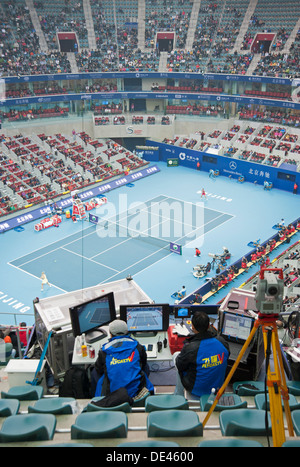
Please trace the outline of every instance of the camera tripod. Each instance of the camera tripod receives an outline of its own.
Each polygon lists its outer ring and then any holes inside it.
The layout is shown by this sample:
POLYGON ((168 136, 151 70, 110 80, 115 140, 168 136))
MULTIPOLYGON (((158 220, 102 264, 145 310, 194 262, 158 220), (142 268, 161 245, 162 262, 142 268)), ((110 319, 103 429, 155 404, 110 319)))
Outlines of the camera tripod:
POLYGON ((225 380, 223 385, 216 395, 215 399, 206 416, 203 422, 203 427, 205 426, 209 418, 220 398, 223 394, 242 358, 257 330, 261 327, 263 335, 264 347, 266 359, 267 381, 271 419, 273 443, 274 447, 279 447, 286 441, 285 434, 283 413, 282 400, 288 427, 289 436, 294 436, 294 433, 289 404, 289 396, 284 371, 283 363, 279 341, 276 321, 278 318, 278 314, 267 315, 259 313, 252 329, 247 339, 242 348, 238 357, 225 380), (271 348, 273 351, 273 356, 274 362, 273 369, 270 368, 269 359, 271 352, 271 348))

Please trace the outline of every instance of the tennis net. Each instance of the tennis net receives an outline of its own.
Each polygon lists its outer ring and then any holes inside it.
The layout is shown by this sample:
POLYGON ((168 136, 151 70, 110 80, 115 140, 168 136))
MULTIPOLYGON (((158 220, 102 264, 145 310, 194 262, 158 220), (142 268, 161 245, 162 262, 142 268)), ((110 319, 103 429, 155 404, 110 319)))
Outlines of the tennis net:
POLYGON ((97 227, 97 232, 100 237, 112 237, 128 239, 132 238, 138 240, 143 241, 156 247, 162 249, 170 250, 170 241, 174 241, 169 238, 161 238, 157 236, 151 235, 152 227, 144 230, 136 230, 131 228, 126 225, 121 224, 110 220, 98 220, 97 227))

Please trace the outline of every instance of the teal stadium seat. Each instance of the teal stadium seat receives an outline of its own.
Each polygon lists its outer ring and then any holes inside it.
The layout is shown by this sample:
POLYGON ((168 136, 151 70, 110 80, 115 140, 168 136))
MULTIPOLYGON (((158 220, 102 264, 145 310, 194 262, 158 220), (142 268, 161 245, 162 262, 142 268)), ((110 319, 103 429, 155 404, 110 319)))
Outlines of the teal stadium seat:
POLYGON ((27 384, 29 385, 15 386, 11 387, 7 392, 1 391, 1 398, 4 399, 17 399, 21 401, 30 400, 37 400, 41 398, 42 398, 43 394, 44 391, 42 386, 35 386, 31 385, 27 384))
POLYGON ((69 443, 65 442, 67 443, 52 444, 41 446, 44 447, 53 447, 57 448, 64 447, 83 447, 81 448, 90 447, 94 447, 92 444, 88 443, 73 443, 71 442, 69 443))
POLYGON ((150 392, 148 392, 140 398, 139 399, 135 399, 133 403, 133 407, 145 407, 145 403, 147 398, 150 396, 150 392))
POLYGON ((29 413, 50 413, 55 415, 60 414, 73 414, 73 407, 75 406, 76 400, 73 398, 68 398, 60 397, 56 398, 54 397, 52 398, 39 399, 33 406, 29 405, 28 410, 29 413))
POLYGON ((181 446, 177 443, 172 441, 165 441, 147 440, 143 440, 145 441, 141 441, 120 443, 117 447, 121 448, 126 447, 131 447, 129 448, 136 447, 153 447, 157 448, 164 447, 179 447, 181 446))
MULTIPOLYGON (((226 405, 222 404, 222 398, 220 398, 219 402, 215 405, 214 411, 219 412, 223 410, 230 410, 238 408, 246 408, 247 406, 247 401, 242 401, 239 395, 232 393, 226 393, 225 396, 228 397, 232 397, 234 402, 233 405, 226 405)), ((201 411, 209 411, 212 405, 213 401, 209 400, 210 395, 208 394, 209 395, 204 395, 200 397, 200 407, 201 411)))
POLYGON ((98 411, 96 412, 88 412, 79 414, 75 422, 71 427, 71 439, 84 439, 117 438, 127 438, 128 422, 126 414, 122 412, 106 411, 98 411))
POLYGON ((198 447, 249 447, 247 448, 254 447, 262 447, 264 446, 260 443, 254 440, 250 440, 232 439, 229 438, 227 439, 207 440, 203 441, 198 444, 198 447))
POLYGON ((12 415, 4 420, 0 433, 0 443, 14 442, 35 441, 53 440, 53 438, 56 426, 56 417, 52 414, 27 414, 25 415, 12 415))
POLYGON ((20 404, 19 400, 15 399, 0 399, 0 417, 6 417, 17 414, 19 410, 20 404))
POLYGON ((145 404, 145 411, 148 412, 163 410, 189 410, 189 405, 187 401, 184 396, 180 395, 169 394, 163 395, 152 395, 147 398, 145 404))
MULTIPOLYGON (((254 401, 257 409, 264 410, 265 410, 265 394, 258 394, 254 397, 254 401)), ((290 411, 300 409, 300 404, 297 400, 295 396, 291 394, 289 394, 289 403, 290 411)), ((270 410, 269 399, 269 394, 267 394, 267 402, 268 410, 270 410)), ((282 400, 282 406, 284 409, 284 405, 282 400)))
MULTIPOLYGON (((261 410, 245 409, 235 409, 229 411, 225 410, 220 413, 219 420, 221 431, 223 436, 266 436, 265 417, 265 411, 261 410)), ((268 433, 271 437, 272 434, 271 427, 271 420, 270 413, 268 413, 268 433)))
POLYGON ((164 410, 162 411, 158 411, 150 412, 147 418, 147 429, 148 437, 173 437, 180 436, 178 437, 203 436, 203 426, 198 417, 196 412, 185 410, 164 410))
POLYGON ((120 411, 125 413, 129 413, 132 412, 132 408, 128 402, 123 403, 119 405, 112 407, 101 407, 96 405, 92 403, 94 401, 100 400, 104 397, 100 396, 102 397, 96 397, 92 399, 93 400, 87 404, 86 410, 87 412, 104 411, 120 411))
POLYGON ((294 440, 288 440, 283 443, 281 447, 300 447, 300 440, 296 439, 294 440))
POLYGON ((291 412, 291 416, 295 432, 297 436, 300 436, 300 410, 295 410, 291 412))
POLYGON ((257 394, 264 392, 265 388, 265 383, 262 381, 239 381, 233 383, 233 391, 237 394, 241 396, 254 396, 257 394))
POLYGON ((299 396, 300 394, 300 381, 287 381, 287 385, 289 393, 295 396, 299 396))

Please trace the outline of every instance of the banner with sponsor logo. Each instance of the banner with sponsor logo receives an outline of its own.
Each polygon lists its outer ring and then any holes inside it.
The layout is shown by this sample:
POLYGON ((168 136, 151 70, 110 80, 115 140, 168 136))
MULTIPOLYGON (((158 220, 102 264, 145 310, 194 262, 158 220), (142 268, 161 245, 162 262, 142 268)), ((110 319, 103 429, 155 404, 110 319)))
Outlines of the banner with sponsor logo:
MULTIPOLYGON (((256 163, 239 159, 235 159, 228 157, 174 146, 164 143, 154 142, 159 148, 159 160, 166 161, 170 158, 178 158, 181 165, 197 169, 197 164, 200 163, 200 170, 209 172, 211 170, 218 170, 220 175, 229 176, 236 179, 243 176, 245 182, 250 182, 264 185, 265 182, 272 183, 274 188, 283 189, 283 190, 293 192, 294 182, 300 187, 300 173, 295 171, 289 170, 279 166, 278 168, 270 165, 256 163)), ((145 144, 149 145, 154 144, 153 141, 147 140, 145 144)))

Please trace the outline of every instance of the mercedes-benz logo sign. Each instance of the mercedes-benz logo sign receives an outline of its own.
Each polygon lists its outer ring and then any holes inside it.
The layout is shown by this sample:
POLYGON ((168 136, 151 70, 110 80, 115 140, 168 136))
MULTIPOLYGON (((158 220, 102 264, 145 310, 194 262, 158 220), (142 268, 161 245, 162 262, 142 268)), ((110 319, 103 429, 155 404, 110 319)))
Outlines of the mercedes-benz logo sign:
POLYGON ((237 166, 236 162, 235 161, 231 161, 229 164, 230 169, 232 170, 236 170, 237 166))

